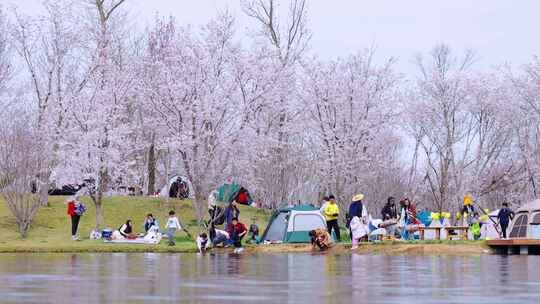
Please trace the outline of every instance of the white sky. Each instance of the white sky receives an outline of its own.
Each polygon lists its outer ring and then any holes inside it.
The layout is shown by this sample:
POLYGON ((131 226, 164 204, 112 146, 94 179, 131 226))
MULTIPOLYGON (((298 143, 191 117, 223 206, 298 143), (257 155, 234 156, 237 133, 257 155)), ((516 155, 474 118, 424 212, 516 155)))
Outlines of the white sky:
MULTIPOLYGON (((450 44, 454 50, 459 51, 470 48, 476 51, 480 59, 477 68, 486 69, 492 66, 508 62, 517 65, 525 64, 536 54, 540 54, 540 38, 538 37, 540 4, 539 0, 399 0, 309 0, 309 23, 313 34, 311 51, 324 58, 343 56, 373 45, 377 47, 377 56, 380 60, 393 56, 399 59, 398 70, 408 73, 414 70, 410 59, 418 52, 427 52, 436 44, 442 42, 450 44)), ((227 9, 236 17, 241 31, 254 24, 242 14, 239 0, 128 0, 128 5, 135 21, 141 28, 152 22, 156 13, 175 16, 179 23, 197 25, 204 24, 220 10, 227 9)), ((15 3, 27 12, 39 10, 40 0, 0 0, 0 3, 11 4, 15 3)), ((289 0, 278 0, 283 7, 288 6, 289 0)))

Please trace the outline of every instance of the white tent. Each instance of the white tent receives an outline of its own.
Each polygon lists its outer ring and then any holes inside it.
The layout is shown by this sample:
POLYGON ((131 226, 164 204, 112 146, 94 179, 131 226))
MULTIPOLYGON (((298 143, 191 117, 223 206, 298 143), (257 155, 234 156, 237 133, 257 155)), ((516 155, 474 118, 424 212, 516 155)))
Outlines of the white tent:
POLYGON ((188 198, 193 199, 194 197, 194 193, 193 188, 191 183, 187 177, 178 175, 175 175, 170 178, 168 182, 160 191, 160 197, 170 197, 171 188, 176 182, 180 182, 184 183, 187 187, 187 197, 181 197, 184 198, 188 198))

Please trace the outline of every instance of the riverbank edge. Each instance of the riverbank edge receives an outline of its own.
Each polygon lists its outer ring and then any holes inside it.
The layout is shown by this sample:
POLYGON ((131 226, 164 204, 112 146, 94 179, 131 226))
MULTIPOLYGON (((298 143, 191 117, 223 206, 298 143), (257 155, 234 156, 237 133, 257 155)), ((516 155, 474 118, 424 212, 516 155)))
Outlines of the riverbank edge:
MULTIPOLYGON (((447 255, 451 256, 480 255, 493 254, 493 252, 486 243, 485 241, 414 241, 410 242, 396 241, 385 241, 387 242, 369 243, 361 244, 358 249, 352 251, 350 243, 341 243, 335 245, 327 252, 337 254, 346 253, 400 255, 447 255)), ((112 244, 97 243, 100 241, 84 241, 68 246, 61 246, 55 247, 35 245, 23 246, 11 246, 4 244, 0 244, 0 253, 196 253, 197 249, 192 242, 184 242, 171 247, 164 245, 144 245, 140 244, 134 245, 112 244)), ((277 254, 282 253, 308 253, 313 251, 309 244, 272 244, 268 245, 246 245, 244 253, 254 254, 263 253, 277 254)), ((216 248, 215 253, 225 253, 232 252, 233 248, 216 248)))

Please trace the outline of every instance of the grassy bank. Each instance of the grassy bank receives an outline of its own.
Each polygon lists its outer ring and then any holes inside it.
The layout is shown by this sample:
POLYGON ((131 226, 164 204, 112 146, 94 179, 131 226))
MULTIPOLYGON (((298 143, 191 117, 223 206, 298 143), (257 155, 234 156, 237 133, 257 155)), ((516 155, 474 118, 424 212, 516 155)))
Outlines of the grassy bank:
MULTIPOLYGON (((88 237, 95 223, 95 210, 92 203, 87 199, 83 200, 88 208, 87 213, 81 219, 79 231, 82 241, 72 241, 70 235, 70 220, 66 213, 66 207, 63 197, 50 197, 51 206, 41 208, 33 222, 27 238, 22 240, 17 230, 17 226, 13 217, 6 208, 4 202, 0 201, 0 252, 196 252, 196 247, 194 241, 190 239, 182 232, 177 233, 177 246, 169 247, 164 240, 158 245, 128 244, 107 244, 99 240, 90 240, 88 237)), ((140 232, 144 230, 142 225, 146 214, 151 212, 162 225, 165 221, 169 210, 175 210, 180 220, 194 236, 201 231, 195 220, 194 210, 190 201, 171 200, 167 204, 164 199, 141 197, 115 197, 104 200, 104 226, 115 230, 128 219, 133 219, 136 232, 140 232)), ((462 241, 420 241, 404 242, 386 242, 363 244, 354 252, 369 254, 425 254, 448 255, 473 255, 490 253, 484 242, 462 241)), ((260 253, 311 252, 311 246, 304 244, 282 244, 274 245, 248 246, 246 252, 260 253)), ((270 213, 267 211, 241 206, 241 220, 247 225, 255 218, 261 232, 265 229, 270 213)), ((346 242, 335 246, 330 252, 339 253, 351 252, 350 243, 346 242)), ((342 235, 347 239, 347 232, 342 229, 342 235)))
MULTIPOLYGON (((50 207, 44 207, 39 210, 33 222, 27 238, 22 240, 17 230, 16 222, 3 201, 0 200, 0 252, 150 252, 193 252, 197 250, 194 241, 190 239, 182 232, 177 233, 177 246, 169 247, 164 240, 158 245, 128 244, 106 244, 99 240, 90 240, 88 237, 95 224, 95 208, 88 198, 82 200, 89 209, 81 219, 78 233, 82 237, 82 241, 72 241, 70 235, 70 220, 66 213, 66 206, 63 197, 50 197, 50 207)), ((193 236, 200 233, 200 227, 196 224, 194 210, 190 201, 171 200, 167 204, 164 199, 143 197, 118 197, 104 199, 104 222, 103 227, 117 229, 128 219, 133 219, 135 232, 144 232, 143 223, 146 213, 152 213, 158 220, 161 225, 165 222, 169 210, 175 210, 180 220, 188 229, 193 236)), ((269 212, 248 207, 241 206, 241 219, 248 226, 251 222, 253 217, 261 229, 265 229, 269 216, 269 212)))

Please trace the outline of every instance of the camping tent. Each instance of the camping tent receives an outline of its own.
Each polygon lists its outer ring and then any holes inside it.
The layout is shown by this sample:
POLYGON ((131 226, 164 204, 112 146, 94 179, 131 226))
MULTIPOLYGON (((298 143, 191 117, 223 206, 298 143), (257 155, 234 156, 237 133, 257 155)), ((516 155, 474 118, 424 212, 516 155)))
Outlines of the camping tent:
POLYGON ((247 205, 251 205, 253 202, 251 195, 247 189, 242 186, 238 184, 232 183, 233 184, 226 183, 228 184, 224 184, 217 189, 217 194, 216 201, 218 202, 227 204, 236 201, 241 204, 247 205))
POLYGON ((508 231, 509 231, 508 238, 522 238, 533 239, 540 238, 540 235, 538 235, 538 228, 540 228, 540 198, 524 205, 517 210, 514 218, 510 225, 508 231))
POLYGON ((160 192, 160 196, 163 197, 177 198, 184 199, 191 198, 193 194, 191 182, 187 178, 183 176, 176 175, 169 179, 168 184, 162 188, 160 192))
POLYGON ((310 243, 309 231, 319 228, 323 228, 326 229, 326 221, 317 208, 309 205, 298 205, 300 206, 288 207, 280 209, 273 214, 265 231, 261 239, 262 242, 278 243, 310 243))

